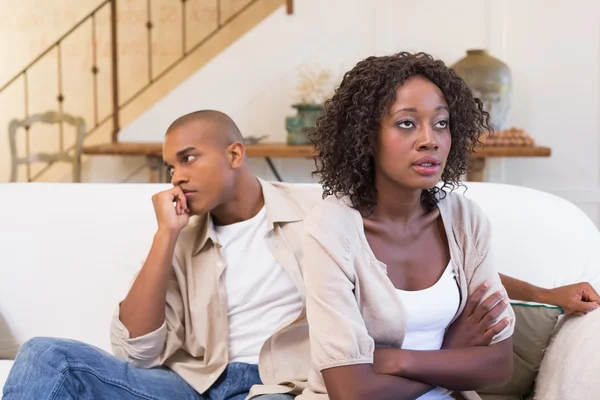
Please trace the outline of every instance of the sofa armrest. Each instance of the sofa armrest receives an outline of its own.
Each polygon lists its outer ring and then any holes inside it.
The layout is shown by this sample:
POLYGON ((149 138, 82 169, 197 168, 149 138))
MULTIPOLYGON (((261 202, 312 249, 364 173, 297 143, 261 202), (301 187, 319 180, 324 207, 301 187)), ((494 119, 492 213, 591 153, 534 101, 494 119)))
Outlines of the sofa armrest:
POLYGON ((559 322, 542 361, 535 386, 535 399, 552 400, 587 399, 596 396, 600 391, 600 381, 597 376, 600 369, 600 309, 580 317, 572 316, 565 316, 559 322))

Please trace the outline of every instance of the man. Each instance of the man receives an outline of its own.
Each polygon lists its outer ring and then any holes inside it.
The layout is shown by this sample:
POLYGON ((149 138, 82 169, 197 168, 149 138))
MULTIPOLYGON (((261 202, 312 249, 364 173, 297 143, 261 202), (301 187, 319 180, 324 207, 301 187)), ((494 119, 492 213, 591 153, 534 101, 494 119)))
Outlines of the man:
POLYGON ((589 283, 583 282, 559 287, 551 289, 544 289, 505 275, 500 274, 502 283, 506 290, 510 299, 543 303, 561 307, 566 315, 583 315, 600 307, 600 296, 589 283))
POLYGON ((266 400, 289 399, 301 392, 306 382, 310 363, 309 339, 304 309, 304 290, 299 265, 301 250, 302 219, 310 203, 307 198, 320 199, 320 190, 269 184, 255 177, 246 162, 242 137, 235 123, 226 115, 216 111, 199 111, 181 117, 168 128, 162 152, 174 187, 152 197, 158 225, 150 251, 128 294, 117 309, 111 327, 111 341, 116 358, 91 346, 71 340, 36 338, 24 343, 4 388, 4 399, 122 399, 244 399, 248 396, 266 400))

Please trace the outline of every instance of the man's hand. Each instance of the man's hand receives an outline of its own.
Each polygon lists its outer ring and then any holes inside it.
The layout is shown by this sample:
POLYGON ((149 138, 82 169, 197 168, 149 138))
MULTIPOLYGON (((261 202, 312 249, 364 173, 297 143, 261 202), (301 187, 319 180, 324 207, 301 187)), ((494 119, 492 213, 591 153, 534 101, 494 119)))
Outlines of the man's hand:
POLYGON ((565 314, 582 315, 586 314, 600 307, 600 297, 591 285, 586 282, 579 283, 546 290, 539 300, 544 303, 558 306, 562 308, 565 314))
POLYGON ((503 319, 496 324, 492 326, 493 321, 505 310, 508 305, 508 300, 502 291, 497 292, 489 296, 485 301, 481 302, 489 286, 483 283, 475 290, 468 300, 464 310, 456 321, 450 326, 445 335, 442 349, 449 349, 464 348, 478 346, 488 346, 495 335, 501 332, 509 323, 508 318, 503 319))
POLYGON ((181 188, 177 186, 173 188, 153 195, 152 199, 158 224, 159 231, 168 231, 174 233, 178 233, 188 224, 189 218, 189 210, 187 206, 186 198, 181 188))
POLYGON ((174 251, 179 233, 187 224, 189 220, 189 212, 184 194, 180 187, 175 187, 169 190, 158 193, 152 196, 152 200, 158 224, 158 230, 155 235, 147 258, 141 270, 137 276, 127 296, 120 305, 119 318, 128 331, 131 339, 143 336, 155 331, 165 322, 168 285, 169 278, 172 272, 172 266, 174 251))

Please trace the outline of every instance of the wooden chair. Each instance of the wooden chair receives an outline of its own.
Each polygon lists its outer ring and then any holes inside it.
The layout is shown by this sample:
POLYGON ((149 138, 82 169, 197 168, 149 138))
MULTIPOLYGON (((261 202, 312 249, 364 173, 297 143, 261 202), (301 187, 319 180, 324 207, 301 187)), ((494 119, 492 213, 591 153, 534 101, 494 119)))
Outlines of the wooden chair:
POLYGON ((73 163, 73 182, 81 182, 81 157, 86 129, 85 120, 80 117, 75 117, 65 113, 50 111, 39 114, 35 114, 23 120, 13 119, 9 125, 9 141, 12 160, 10 182, 16 182, 17 178, 17 172, 19 164, 27 164, 33 162, 39 162, 52 163, 57 161, 73 163), (35 153, 25 157, 19 158, 17 152, 16 135, 19 128, 27 128, 36 123, 56 124, 63 122, 71 125, 75 127, 77 132, 76 141, 73 155, 69 155, 68 150, 63 150, 56 153, 35 153))

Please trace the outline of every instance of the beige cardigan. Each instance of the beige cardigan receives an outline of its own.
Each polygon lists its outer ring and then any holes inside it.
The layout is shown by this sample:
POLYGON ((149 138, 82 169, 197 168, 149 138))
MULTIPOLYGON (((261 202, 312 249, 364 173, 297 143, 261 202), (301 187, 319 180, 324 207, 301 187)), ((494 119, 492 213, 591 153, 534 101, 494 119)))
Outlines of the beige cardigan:
MULTIPOLYGON (((367 242, 361 215, 351 207, 347 197, 340 198, 331 197, 311 211, 305 219, 305 234, 303 240, 303 259, 302 266, 307 294, 307 306, 313 367, 309 374, 309 386, 298 399, 328 399, 321 371, 331 367, 373 362, 374 350, 376 346, 402 347, 405 330, 405 311, 395 288, 387 276, 386 265, 378 261, 367 242)), ((477 205, 460 194, 450 194, 438 204, 449 243, 452 268, 460 290, 461 303, 453 322, 464 309, 468 296, 487 279, 491 284, 488 295, 503 288, 494 264, 490 249, 491 233, 489 221, 477 205)), ((514 329, 514 314, 509 307, 496 321, 508 316, 512 322, 492 340, 494 344, 511 336, 514 329)), ((465 399, 480 399, 476 392, 462 392, 465 399)))

